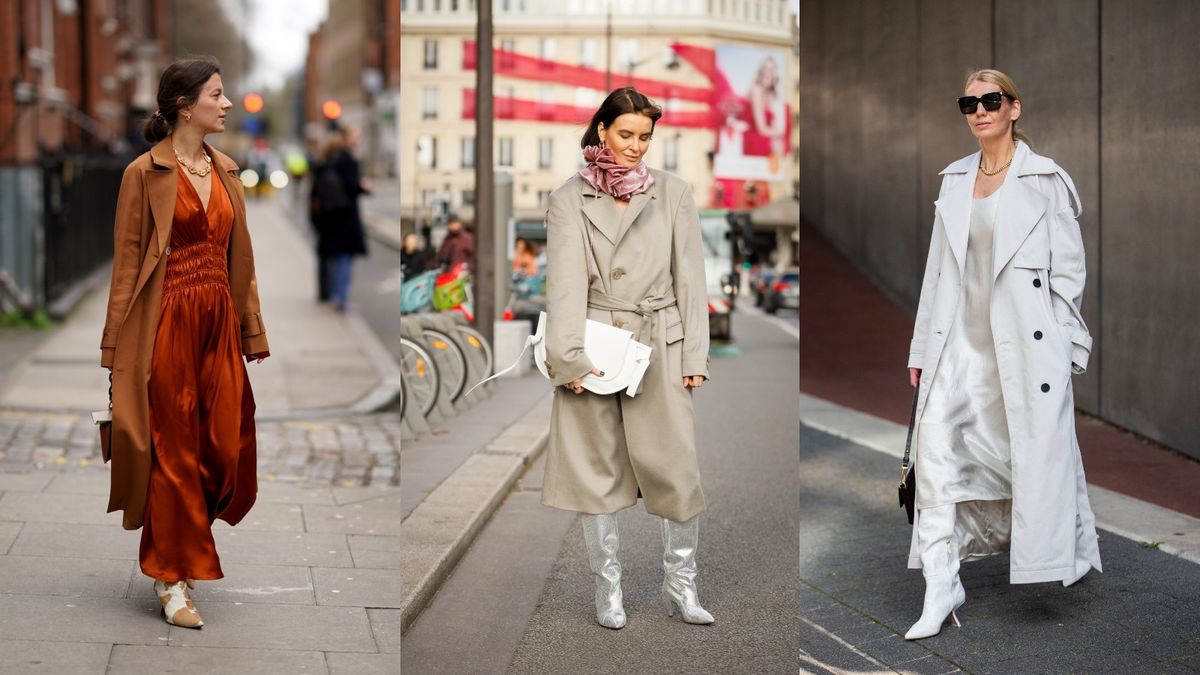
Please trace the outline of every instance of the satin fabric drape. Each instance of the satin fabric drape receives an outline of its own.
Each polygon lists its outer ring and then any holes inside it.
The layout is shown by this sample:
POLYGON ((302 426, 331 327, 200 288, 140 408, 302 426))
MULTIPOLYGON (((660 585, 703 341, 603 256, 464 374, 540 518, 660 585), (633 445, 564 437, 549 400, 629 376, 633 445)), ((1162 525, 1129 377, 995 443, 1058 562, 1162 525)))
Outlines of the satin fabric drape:
POLYGON ((232 203, 221 181, 214 176, 207 212, 187 175, 181 169, 161 302, 161 314, 152 357, 149 391, 152 449, 153 456, 139 557, 142 573, 157 579, 220 579, 223 575, 210 527, 217 517, 236 525, 254 504, 257 489, 254 402, 240 348, 240 327, 229 284, 227 250, 234 217, 232 203))

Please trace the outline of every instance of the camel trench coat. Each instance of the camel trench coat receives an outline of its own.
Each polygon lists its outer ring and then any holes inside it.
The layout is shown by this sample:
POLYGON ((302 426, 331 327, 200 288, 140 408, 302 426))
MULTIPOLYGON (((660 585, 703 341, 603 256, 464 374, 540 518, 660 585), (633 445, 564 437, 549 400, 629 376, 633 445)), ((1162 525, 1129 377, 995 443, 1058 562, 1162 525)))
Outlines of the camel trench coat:
MULTIPOLYGON (((101 365, 113 369, 113 415, 109 512, 123 510, 123 528, 136 529, 142 526, 151 464, 151 448, 148 391, 151 361, 159 321, 162 289, 180 175, 169 137, 130 163, 124 172, 115 216, 113 268, 106 320, 101 341, 101 365)), ((238 167, 228 156, 204 144, 213 162, 212 176, 222 181, 233 207, 234 219, 229 242, 228 265, 231 294, 241 322, 242 352, 247 355, 269 352, 264 325, 260 312, 251 242, 246 222, 243 187, 238 176, 238 167)))
MULTIPOLYGON (((1010 524, 1010 579, 1012 583, 1056 581, 1071 584, 1092 567, 1101 570, 1097 540, 1075 428, 1071 375, 1085 371, 1093 342, 1081 313, 1085 276, 1084 250, 1078 221, 1082 206, 1069 175, 1052 160, 1036 154, 1020 141, 1001 190, 994 224, 993 277, 989 314, 1010 440, 1012 494, 1010 523, 963 522, 980 512, 958 508, 958 530, 983 533, 1010 524)), ((946 340, 960 302, 974 186, 981 154, 977 152, 944 168, 908 365, 922 370, 916 417, 916 434, 920 435, 927 394, 937 373, 946 340)), ((915 526, 908 567, 921 567, 915 526)))
POLYGON ((656 183, 646 192, 633 197, 623 215, 610 195, 598 192, 576 175, 549 196, 547 218, 547 369, 555 389, 542 502, 546 505, 588 513, 612 513, 635 504, 640 488, 648 513, 684 522, 705 509, 695 444, 692 394, 682 386, 682 376, 708 376, 709 335, 706 282, 698 216, 689 183, 671 174, 651 169, 656 183), (584 352, 585 318, 604 322, 633 331, 639 340, 652 346, 651 362, 637 396, 576 394, 561 386, 590 372, 592 366, 584 352), (637 306, 638 311, 611 310, 614 298, 622 306, 637 306))

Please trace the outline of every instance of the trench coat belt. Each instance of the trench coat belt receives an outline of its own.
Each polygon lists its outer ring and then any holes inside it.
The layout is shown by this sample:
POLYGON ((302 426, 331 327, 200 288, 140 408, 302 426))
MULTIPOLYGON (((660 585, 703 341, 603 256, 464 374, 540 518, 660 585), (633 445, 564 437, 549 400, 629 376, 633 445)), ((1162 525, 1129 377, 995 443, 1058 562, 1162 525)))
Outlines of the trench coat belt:
POLYGON ((661 337, 665 344, 665 322, 658 319, 658 311, 677 305, 674 292, 646 297, 636 304, 613 296, 593 287, 589 289, 587 307, 604 311, 617 311, 637 313, 640 319, 638 328, 635 332, 635 339, 644 344, 650 344, 646 338, 651 334, 655 336, 655 344, 659 343, 657 338, 661 337))

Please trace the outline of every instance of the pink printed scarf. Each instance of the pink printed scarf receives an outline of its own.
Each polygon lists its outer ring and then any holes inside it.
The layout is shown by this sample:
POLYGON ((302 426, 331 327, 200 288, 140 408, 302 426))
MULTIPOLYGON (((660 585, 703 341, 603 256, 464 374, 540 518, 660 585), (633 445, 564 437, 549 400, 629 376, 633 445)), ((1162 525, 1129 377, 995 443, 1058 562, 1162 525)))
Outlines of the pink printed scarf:
POLYGON ((632 167, 617 163, 612 149, 594 145, 583 148, 583 155, 588 165, 579 172, 580 177, 594 188, 619 200, 627 201, 637 194, 645 192, 654 185, 655 181, 644 161, 632 167))

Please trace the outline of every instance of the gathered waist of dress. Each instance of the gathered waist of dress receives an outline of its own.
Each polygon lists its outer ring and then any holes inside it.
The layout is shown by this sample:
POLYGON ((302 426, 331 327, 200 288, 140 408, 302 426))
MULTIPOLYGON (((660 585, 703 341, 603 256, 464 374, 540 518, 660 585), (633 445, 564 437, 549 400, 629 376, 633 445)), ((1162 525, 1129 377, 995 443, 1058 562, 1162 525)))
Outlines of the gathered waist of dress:
POLYGON ((211 242, 198 242, 191 244, 170 247, 166 250, 167 264, 163 289, 163 293, 167 294, 193 287, 211 284, 228 285, 227 253, 224 247, 211 242))

